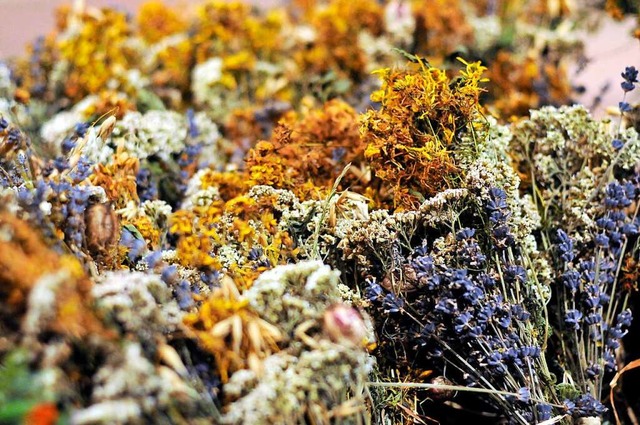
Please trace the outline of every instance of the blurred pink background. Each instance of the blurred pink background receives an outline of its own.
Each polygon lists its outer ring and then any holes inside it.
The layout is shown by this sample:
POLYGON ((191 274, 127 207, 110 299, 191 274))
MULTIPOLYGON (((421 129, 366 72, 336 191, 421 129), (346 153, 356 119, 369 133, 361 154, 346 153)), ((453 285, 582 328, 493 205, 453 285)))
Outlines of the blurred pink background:
MULTIPOLYGON (((597 115, 602 116, 606 106, 616 105, 623 97, 619 86, 620 72, 627 66, 633 65, 640 69, 640 42, 630 37, 630 33, 635 23, 632 18, 619 24, 607 18, 604 24, 596 34, 582 34, 586 42, 587 56, 590 60, 585 70, 574 78, 575 84, 584 85, 588 91, 577 100, 590 107, 594 97, 608 81, 612 87, 604 96, 601 106, 593 111, 597 115)), ((73 0, 0 0, 0 15, 4 18, 0 30, 0 59, 19 54, 23 51, 26 44, 33 39, 50 31, 54 25, 54 11, 60 4, 69 4, 73 0)), ((109 6, 121 8, 134 13, 145 0, 86 0, 87 5, 98 6, 109 6)), ((288 2, 286 0, 246 0, 260 7, 270 7, 288 2)), ((167 4, 187 6, 202 3, 204 0, 164 0, 167 4)), ((635 90, 627 100, 633 102, 640 102, 640 90, 635 90)))
MULTIPOLYGON (((0 28, 0 58, 4 58, 21 53, 27 43, 36 37, 47 33, 55 26, 54 13, 58 6, 66 4, 73 4, 73 0, 0 0, 0 16, 4 17, 0 28)), ((87 5, 99 7, 115 7, 135 13, 146 0, 84 0, 87 5)), ((259 7, 271 7, 278 4, 282 4, 283 0, 243 0, 259 7)), ((163 0, 165 4, 174 5, 193 5, 202 4, 204 0, 163 0)))

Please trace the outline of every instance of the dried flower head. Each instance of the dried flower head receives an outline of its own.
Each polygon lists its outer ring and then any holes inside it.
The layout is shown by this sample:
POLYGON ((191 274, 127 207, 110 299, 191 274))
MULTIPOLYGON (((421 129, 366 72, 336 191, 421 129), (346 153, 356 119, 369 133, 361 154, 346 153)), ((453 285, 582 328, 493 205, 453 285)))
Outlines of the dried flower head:
MULTIPOLYGON (((354 169, 364 161, 364 145, 358 131, 357 115, 354 109, 342 101, 333 100, 326 103, 320 108, 310 110, 298 117, 293 113, 287 114, 276 128, 270 140, 260 142, 248 153, 246 161, 251 183, 255 185, 264 184, 291 190, 303 200, 324 197, 346 165, 350 163, 354 165, 354 169)), ((351 186, 353 190, 362 189, 369 183, 362 175, 355 172, 350 172, 342 179, 340 187, 345 188, 351 186)))
POLYGON ((352 344, 357 346, 365 344, 368 331, 360 313, 352 307, 342 304, 338 304, 331 307, 324 313, 323 322, 323 328, 331 340, 337 343, 352 344))
POLYGON ((85 240, 89 251, 92 255, 99 256, 105 256, 115 247, 119 237, 120 231, 119 220, 111 203, 96 203, 89 206, 85 211, 85 240))
POLYGON ((187 27, 185 20, 179 15, 178 11, 171 8, 162 2, 157 0, 149 0, 140 6, 137 17, 138 30, 147 43, 156 43, 165 37, 184 31, 187 27))
POLYGON ((469 63, 462 61, 465 66, 456 80, 450 80, 445 71, 432 67, 418 59, 418 63, 406 70, 385 69, 378 72, 382 81, 382 88, 372 94, 371 99, 381 104, 381 109, 369 111, 362 116, 362 136, 366 144, 365 157, 369 161, 376 176, 392 188, 394 207, 416 207, 423 200, 450 186, 452 181, 461 171, 456 165, 451 154, 461 134, 471 129, 479 111, 480 83, 487 81, 481 77, 485 68, 479 62, 469 63))
POLYGON ((248 300, 241 296, 233 281, 228 277, 222 277, 221 282, 221 287, 215 290, 196 312, 185 316, 185 324, 190 327, 204 349, 212 353, 216 359, 216 363, 222 382, 227 382, 231 374, 237 370, 249 368, 261 374, 262 366, 261 360, 270 354, 279 351, 278 342, 282 341, 285 337, 278 328, 259 317, 249 305, 248 300))

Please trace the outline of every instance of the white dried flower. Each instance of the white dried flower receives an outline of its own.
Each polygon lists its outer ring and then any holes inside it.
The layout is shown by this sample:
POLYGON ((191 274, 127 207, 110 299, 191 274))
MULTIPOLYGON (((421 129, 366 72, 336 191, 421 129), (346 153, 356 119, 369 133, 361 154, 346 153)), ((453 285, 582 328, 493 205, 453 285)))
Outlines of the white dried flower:
POLYGON ((39 208, 42 213, 47 216, 48 216, 51 214, 52 204, 48 202, 44 201, 39 204, 39 208))
POLYGON ((108 401, 94 404, 87 408, 73 412, 71 416, 71 423, 78 425, 89 425, 119 423, 124 423, 130 420, 140 418, 142 412, 138 401, 134 399, 126 399, 122 400, 108 401))
POLYGON ((144 215, 150 218, 154 223, 158 224, 166 222, 166 221, 171 214, 172 210, 171 206, 162 200, 147 200, 140 205, 140 209, 144 215))
POLYGON ((412 11, 412 6, 410 2, 401 0, 391 0, 386 6, 384 10, 384 22, 386 30, 391 38, 391 44, 403 46, 409 45, 413 41, 416 21, 412 11))
POLYGON ((122 143, 126 150, 141 159, 157 154, 165 159, 170 160, 170 154, 178 152, 184 148, 188 130, 185 116, 173 111, 161 111, 153 110, 144 114, 134 111, 128 112, 116 125, 113 132, 115 144, 122 143))
POLYGON ((30 291, 27 303, 28 307, 26 316, 23 320, 23 331, 26 335, 33 336, 37 335, 41 330, 47 326, 56 315, 56 294, 59 289, 65 282, 71 278, 69 270, 61 269, 58 271, 41 276, 30 291))
POLYGON ((92 295, 96 299, 98 308, 109 313, 126 331, 139 334, 148 334, 151 330, 161 333, 178 329, 181 325, 182 313, 176 302, 172 299, 170 290, 164 282, 156 275, 138 272, 105 272, 92 288, 92 295))
POLYGON ((205 104, 207 103, 212 91, 213 86, 220 82, 222 77, 223 61, 221 57, 214 57, 194 67, 192 73, 192 83, 191 87, 196 103, 205 104))

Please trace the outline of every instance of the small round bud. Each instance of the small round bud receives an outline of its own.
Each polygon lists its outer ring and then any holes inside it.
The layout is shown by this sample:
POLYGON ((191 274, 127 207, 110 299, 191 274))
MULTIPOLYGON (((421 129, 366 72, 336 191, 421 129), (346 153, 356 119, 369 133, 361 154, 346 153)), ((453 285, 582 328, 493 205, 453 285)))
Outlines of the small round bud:
MULTIPOLYGON (((456 392, 447 388, 434 388, 429 391, 431 397, 435 400, 448 400, 453 398, 456 392)), ((450 386, 454 384, 449 380, 443 376, 438 376, 432 379, 431 383, 437 385, 450 386)))
POLYGON ((331 307, 325 312, 323 320, 323 328, 326 334, 333 342, 345 344, 362 345, 366 342, 367 330, 364 320, 358 311, 352 307, 342 304, 338 304, 331 307))

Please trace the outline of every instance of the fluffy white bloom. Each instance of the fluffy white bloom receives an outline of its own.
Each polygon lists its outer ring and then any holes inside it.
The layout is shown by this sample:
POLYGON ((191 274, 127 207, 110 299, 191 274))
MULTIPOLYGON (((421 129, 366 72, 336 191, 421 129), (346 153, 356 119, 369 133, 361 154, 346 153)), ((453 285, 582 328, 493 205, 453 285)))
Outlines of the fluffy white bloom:
POLYGON ((51 214, 52 206, 52 204, 48 202, 44 201, 39 204, 39 208, 42 212, 43 214, 48 216, 49 215, 51 214))
POLYGON ((172 212, 171 206, 162 200, 149 200, 143 202, 140 207, 144 214, 150 218, 153 222, 158 223, 165 222, 172 212))
POLYGON ((109 163, 115 152, 115 150, 110 146, 100 137, 98 137, 98 129, 94 127, 90 127, 87 132, 84 139, 85 143, 82 153, 90 160, 97 163, 102 163, 104 164, 109 163))
POLYGON ((178 152, 184 148, 187 132, 187 125, 185 117, 177 112, 152 110, 144 114, 137 112, 128 112, 121 121, 116 124, 113 135, 116 139, 115 144, 122 142, 126 150, 140 159, 156 154, 167 158, 172 153, 178 152))
POLYGON ((221 80, 222 74, 223 60, 219 57, 214 57, 205 62, 195 66, 192 72, 192 90, 196 103, 207 103, 212 87, 221 80))
POLYGON ((385 27, 391 38, 392 44, 403 45, 407 45, 412 42, 416 23, 411 8, 410 2, 399 0, 393 0, 386 5, 384 12, 384 19, 385 27))
POLYGON ((40 131, 40 136, 44 142, 58 148, 61 144, 64 138, 72 134, 76 125, 85 121, 87 109, 94 105, 100 99, 93 95, 87 97, 78 103, 70 110, 61 112, 55 115, 48 121, 44 123, 40 131))

